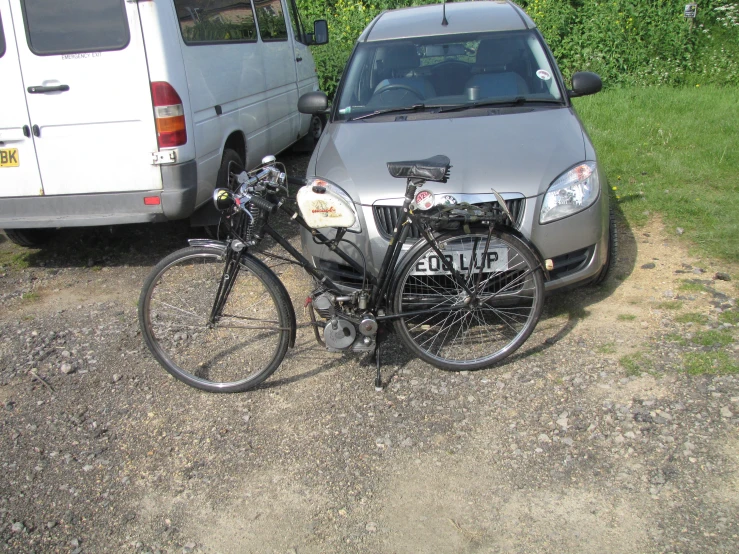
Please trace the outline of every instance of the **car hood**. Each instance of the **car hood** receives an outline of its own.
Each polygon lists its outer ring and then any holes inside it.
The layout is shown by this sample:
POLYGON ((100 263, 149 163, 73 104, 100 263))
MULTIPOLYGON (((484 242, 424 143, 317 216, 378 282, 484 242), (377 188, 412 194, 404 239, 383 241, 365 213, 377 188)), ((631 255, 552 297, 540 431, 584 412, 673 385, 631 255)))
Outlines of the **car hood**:
POLYGON ((452 169, 447 183, 428 183, 428 187, 436 193, 482 193, 494 188, 501 193, 520 193, 528 197, 544 193, 553 180, 566 170, 585 159, 585 139, 581 125, 573 110, 567 108, 535 109, 528 112, 469 117, 465 116, 419 120, 383 121, 376 119, 334 123, 327 127, 319 143, 315 159, 315 174, 335 182, 347 191, 357 203, 370 204, 382 199, 404 196, 405 180, 390 177, 386 162, 424 159, 437 154, 444 154, 451 159, 452 169))

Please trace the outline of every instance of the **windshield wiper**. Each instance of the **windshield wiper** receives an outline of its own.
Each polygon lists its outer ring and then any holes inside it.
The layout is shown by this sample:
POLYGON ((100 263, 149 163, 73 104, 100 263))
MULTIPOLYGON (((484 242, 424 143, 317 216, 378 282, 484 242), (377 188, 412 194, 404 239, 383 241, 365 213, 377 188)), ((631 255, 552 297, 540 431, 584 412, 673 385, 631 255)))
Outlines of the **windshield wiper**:
MULTIPOLYGON (((401 112, 408 111, 416 111, 421 110, 427 108, 426 104, 421 103, 408 106, 382 109, 352 118, 349 119, 349 121, 355 121, 372 117, 385 114, 401 112)), ((438 107, 436 106, 427 106, 430 107, 438 107)))
POLYGON ((545 99, 529 99, 523 96, 520 96, 513 98, 490 100, 485 100, 469 103, 457 105, 441 109, 438 113, 444 113, 456 111, 461 111, 480 107, 497 106, 521 106, 527 104, 562 104, 561 101, 545 99))

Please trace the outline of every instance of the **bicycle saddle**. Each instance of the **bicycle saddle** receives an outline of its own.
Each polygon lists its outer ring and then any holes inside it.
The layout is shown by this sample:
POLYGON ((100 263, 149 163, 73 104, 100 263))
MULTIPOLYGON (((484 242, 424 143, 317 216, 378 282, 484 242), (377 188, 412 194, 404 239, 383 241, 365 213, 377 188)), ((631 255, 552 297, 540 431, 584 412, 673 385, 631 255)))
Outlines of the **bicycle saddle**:
POLYGON ((427 181, 446 182, 450 166, 450 160, 447 156, 441 155, 436 155, 432 157, 424 160, 410 161, 388 162, 387 167, 392 177, 399 178, 421 179, 427 181))

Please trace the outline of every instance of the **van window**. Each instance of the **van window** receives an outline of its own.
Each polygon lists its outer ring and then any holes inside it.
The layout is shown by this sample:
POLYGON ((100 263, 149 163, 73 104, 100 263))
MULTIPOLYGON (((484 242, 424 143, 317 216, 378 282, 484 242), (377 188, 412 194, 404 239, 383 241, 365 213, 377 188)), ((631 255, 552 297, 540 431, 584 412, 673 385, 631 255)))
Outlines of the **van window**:
POLYGON ((287 28, 280 0, 255 0, 254 3, 257 14, 260 35, 263 41, 276 41, 287 40, 287 28))
POLYGON ((290 8, 290 17, 294 33, 295 39, 299 42, 305 44, 306 42, 304 34, 304 30, 305 26, 301 18, 301 15, 294 0, 289 0, 290 8))
POLYGON ((23 9, 28 43, 31 51, 38 55, 52 55, 72 53, 93 52, 122 49, 127 46, 130 38, 129 29, 123 0, 66 0, 62 3, 58 0, 23 0, 23 9))
POLYGON ((221 0, 175 0, 175 7, 184 42, 189 45, 196 44, 210 44, 226 42, 256 42, 257 34, 253 11, 249 1, 221 0))
POLYGON ((4 54, 6 50, 6 45, 5 41, 3 28, 2 23, 2 17, 0 13, 0 56, 1 58, 4 54))

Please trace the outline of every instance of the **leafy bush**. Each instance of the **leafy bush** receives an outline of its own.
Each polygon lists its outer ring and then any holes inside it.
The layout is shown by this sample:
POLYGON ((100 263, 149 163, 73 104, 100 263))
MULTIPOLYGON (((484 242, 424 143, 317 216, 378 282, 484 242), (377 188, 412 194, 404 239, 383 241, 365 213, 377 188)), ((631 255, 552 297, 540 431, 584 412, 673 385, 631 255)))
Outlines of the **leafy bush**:
MULTIPOLYGON (((650 86, 655 85, 707 84, 734 85, 739 78, 739 0, 698 0, 697 18, 688 21, 682 16, 686 0, 518 0, 520 4, 535 21, 551 48, 566 78, 576 71, 588 70, 600 73, 605 86, 624 85, 650 86)), ((384 10, 428 3, 421 0, 297 0, 306 21, 328 19, 330 39, 329 45, 312 48, 320 78, 321 89, 333 96, 346 62, 360 33, 373 18, 384 10)))

